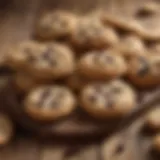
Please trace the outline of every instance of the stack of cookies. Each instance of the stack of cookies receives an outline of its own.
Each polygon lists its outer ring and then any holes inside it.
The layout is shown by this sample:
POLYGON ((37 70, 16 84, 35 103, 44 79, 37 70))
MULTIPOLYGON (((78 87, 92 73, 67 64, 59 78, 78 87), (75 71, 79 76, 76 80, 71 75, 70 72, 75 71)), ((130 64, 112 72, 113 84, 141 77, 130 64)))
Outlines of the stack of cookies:
POLYGON ((16 89, 22 95, 22 106, 24 111, 28 116, 37 121, 47 122, 57 120, 63 117, 69 116, 75 110, 79 107, 89 115, 98 119, 108 119, 112 118, 123 117, 133 111, 138 102, 137 97, 136 88, 151 88, 160 85, 160 42, 147 39, 141 33, 137 24, 131 23, 127 25, 124 21, 113 19, 102 12, 97 12, 84 15, 80 15, 62 10, 45 13, 38 21, 34 29, 34 39, 19 43, 19 44, 10 48, 4 58, 4 65, 14 71, 13 78, 13 83, 16 89))
POLYGON ((106 23, 102 15, 98 12, 92 13, 85 15, 77 15, 64 11, 57 11, 47 13, 40 18, 35 27, 34 34, 35 39, 23 42, 12 48, 8 52, 5 57, 4 63, 15 72, 13 80, 16 87, 23 95, 23 106, 26 114, 37 120, 46 121, 52 121, 68 115, 79 106, 91 116, 102 119, 107 119, 111 117, 124 116, 133 110, 137 103, 137 96, 133 84, 139 87, 148 88, 157 86, 160 82, 160 55, 158 51, 159 44, 152 45, 152 50, 147 50, 146 43, 135 31, 129 31, 123 27, 123 32, 111 22, 106 23))

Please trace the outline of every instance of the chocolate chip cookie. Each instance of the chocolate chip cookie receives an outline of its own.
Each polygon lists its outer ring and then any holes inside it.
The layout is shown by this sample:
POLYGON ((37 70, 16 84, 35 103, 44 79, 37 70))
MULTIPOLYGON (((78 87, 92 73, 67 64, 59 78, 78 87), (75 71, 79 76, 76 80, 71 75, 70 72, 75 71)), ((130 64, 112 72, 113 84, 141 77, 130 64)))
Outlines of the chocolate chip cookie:
POLYGON ((118 45, 117 46, 118 49, 120 50, 121 54, 125 56, 125 57, 136 56, 145 55, 146 53, 145 49, 145 45, 141 39, 141 38, 133 34, 130 34, 123 36, 120 41, 118 45))
POLYGON ((90 19, 84 18, 78 21, 76 26, 72 33, 71 40, 72 44, 76 46, 76 47, 83 48, 103 48, 109 46, 111 46, 117 43, 118 41, 118 37, 114 29, 109 26, 105 27, 100 23, 100 21, 94 19, 90 19))
POLYGON ((132 111, 135 107, 137 102, 136 94, 133 88, 128 84, 120 80, 114 80, 108 83, 95 83, 87 85, 81 92, 80 98, 81 102, 81 107, 87 112, 91 115, 98 118, 110 118, 120 117, 125 115, 132 111))
POLYGON ((26 62, 28 61, 29 62, 33 60, 33 56, 32 55, 38 56, 39 52, 41 52, 43 50, 44 46, 41 44, 35 41, 24 41, 20 43, 15 45, 16 46, 11 46, 8 50, 5 56, 5 65, 9 67, 14 70, 23 70, 28 67, 27 66, 26 62))
POLYGON ((140 87, 152 87, 160 84, 160 56, 158 55, 150 55, 152 56, 147 55, 149 56, 132 57, 129 62, 128 71, 128 77, 131 82, 140 87))
POLYGON ((44 86, 39 86, 38 88, 34 89, 30 92, 28 94, 24 100, 24 109, 27 114, 34 119, 40 120, 43 121, 50 121, 55 120, 68 115, 73 111, 76 106, 76 100, 72 92, 67 88, 63 86, 53 85, 48 85, 44 86))
POLYGON ((74 28, 76 24, 76 16, 66 11, 62 11, 58 10, 53 12, 47 13, 40 18, 40 20, 39 20, 35 30, 36 33, 35 34, 36 36, 45 39, 54 39, 66 37, 70 35, 74 28))
POLYGON ((101 79, 101 80, 105 79, 109 79, 122 76, 127 72, 127 66, 125 61, 123 57, 119 55, 120 54, 113 50, 104 50, 102 51, 94 51, 86 53, 85 55, 81 57, 78 63, 78 71, 83 75, 91 79, 101 79))
POLYGON ((41 79, 59 78, 65 76, 72 73, 74 69, 74 65, 75 61, 74 60, 74 56, 71 50, 68 46, 58 43, 48 43, 40 44, 33 47, 35 48, 30 47, 30 43, 28 44, 21 44, 20 45, 16 51, 11 52, 11 53, 8 58, 8 62, 13 66, 11 67, 17 70, 27 71, 30 74, 41 79))

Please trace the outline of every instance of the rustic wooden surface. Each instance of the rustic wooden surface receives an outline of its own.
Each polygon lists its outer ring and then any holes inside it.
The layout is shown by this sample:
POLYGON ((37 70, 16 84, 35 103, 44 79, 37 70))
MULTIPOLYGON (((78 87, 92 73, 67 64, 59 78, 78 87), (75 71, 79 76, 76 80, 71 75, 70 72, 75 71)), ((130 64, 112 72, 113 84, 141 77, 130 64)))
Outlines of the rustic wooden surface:
MULTIPOLYGON (((140 152, 142 151, 146 152, 148 145, 148 140, 142 139, 143 145, 138 149, 139 143, 138 135, 139 123, 141 126, 141 120, 130 127, 130 129, 126 132, 128 137, 116 135, 106 140, 102 137, 99 137, 94 140, 79 140, 81 139, 76 140, 70 139, 71 140, 54 139, 50 142, 43 141, 26 135, 20 135, 15 138, 12 143, 5 147, 0 149, 0 160, 39 160, 53 160, 51 159, 60 160, 89 160, 87 159, 95 160, 123 160, 127 159, 132 160, 146 160, 146 157, 140 152), (110 142, 111 146, 117 143, 122 140, 125 142, 125 151, 122 155, 118 156, 117 155, 109 159, 106 154, 110 150, 106 150, 110 142)), ((13 44, 22 40, 30 38, 32 26, 38 12, 41 7, 51 6, 72 9, 75 11, 79 11, 79 6, 81 9, 81 11, 86 11, 90 8, 98 7, 103 5, 106 8, 111 11, 119 7, 119 12, 125 12, 126 14, 130 12, 131 8, 128 8, 128 6, 133 6, 133 1, 129 0, 89 0, 79 5, 78 1, 72 0, 45 1, 46 5, 40 0, 12 0, 15 2, 8 5, 6 9, 4 4, 3 10, 0 10, 0 43, 1 53, 5 52, 6 48, 13 44)), ((135 0, 134 3, 138 4, 138 2, 146 0, 135 0)))

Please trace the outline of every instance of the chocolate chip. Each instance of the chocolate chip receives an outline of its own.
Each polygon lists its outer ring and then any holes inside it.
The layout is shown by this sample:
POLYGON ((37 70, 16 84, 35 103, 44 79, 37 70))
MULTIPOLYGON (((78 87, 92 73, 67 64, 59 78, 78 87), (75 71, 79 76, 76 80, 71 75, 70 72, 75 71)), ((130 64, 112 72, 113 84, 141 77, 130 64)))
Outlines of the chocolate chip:
POLYGON ((107 63, 113 63, 114 62, 114 58, 108 55, 106 55, 105 54, 104 59, 107 63))
POLYGON ((50 90, 48 88, 46 89, 41 93, 39 103, 38 101, 38 106, 43 106, 44 103, 46 99, 50 94, 50 90))
POLYGON ((136 12, 136 17, 141 18, 148 18, 148 17, 153 15, 155 13, 152 11, 150 11, 144 8, 140 8, 142 9, 138 10, 137 14, 136 12))
POLYGON ((91 95, 88 97, 89 101, 94 102, 96 102, 97 98, 97 96, 95 95, 91 95))
POLYGON ((121 93, 122 92, 122 88, 120 87, 113 87, 112 90, 113 93, 121 93))
POLYGON ((54 108, 59 108, 60 104, 59 106, 60 102, 58 99, 53 99, 50 104, 51 107, 54 108))
POLYGON ((99 93, 100 92, 102 91, 102 85, 100 84, 95 84, 94 87, 95 92, 99 93))
POLYGON ((52 59, 54 58, 52 57, 51 56, 52 49, 50 48, 49 48, 42 54, 42 58, 48 61, 49 63, 50 64, 54 66, 57 64, 56 60, 52 59))
POLYGON ((107 106, 112 109, 113 109, 114 103, 114 102, 113 98, 109 97, 108 96, 107 106))
POLYGON ((25 48, 24 52, 25 52, 27 56, 27 60, 30 62, 32 62, 36 61, 36 60, 31 51, 30 48, 25 48))
POLYGON ((108 107, 113 109, 114 104, 114 100, 111 92, 107 92, 106 94, 105 92, 106 105, 107 109, 108 107))
POLYGON ((149 66, 147 62, 144 58, 141 58, 139 59, 141 64, 142 65, 137 74, 139 75, 137 76, 146 76, 144 75, 148 74, 149 70, 150 70, 149 66))
POLYGON ((122 153, 124 150, 124 145, 121 143, 116 147, 115 152, 116 155, 122 153))

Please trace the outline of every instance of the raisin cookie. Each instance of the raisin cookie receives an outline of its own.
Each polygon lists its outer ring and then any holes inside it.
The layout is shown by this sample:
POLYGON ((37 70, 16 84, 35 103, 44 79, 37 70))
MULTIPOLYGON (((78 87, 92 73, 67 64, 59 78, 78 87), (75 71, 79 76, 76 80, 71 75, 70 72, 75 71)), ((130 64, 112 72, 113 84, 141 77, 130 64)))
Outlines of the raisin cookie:
POLYGON ((150 112, 148 114, 146 118, 146 125, 150 128, 154 130, 157 129, 155 130, 160 129, 160 117, 159 119, 160 115, 160 105, 158 106, 150 112))
POLYGON ((128 77, 131 82, 140 87, 152 87, 160 84, 160 56, 158 55, 153 55, 149 56, 144 56, 134 57, 130 58, 128 68, 128 77))
POLYGON ((20 46, 16 52, 12 52, 8 58, 10 63, 15 65, 11 65, 18 70, 20 70, 20 67, 24 72, 24 70, 28 72, 30 74, 42 79, 59 78, 65 76, 72 73, 74 69, 74 65, 75 61, 74 60, 74 56, 70 48, 65 45, 57 43, 46 43, 39 45, 36 49, 36 51, 31 48, 30 49, 30 45, 24 45, 20 46))
POLYGON ((133 34, 130 34, 123 36, 120 41, 117 48, 120 50, 121 54, 125 56, 125 57, 136 56, 145 55, 146 51, 145 50, 145 45, 141 39, 141 38, 133 34))
POLYGON ((77 22, 77 26, 76 27, 72 33, 71 40, 72 44, 76 46, 76 47, 83 48, 103 48, 111 45, 111 46, 117 43, 118 41, 118 37, 115 31, 110 26, 106 27, 103 26, 98 20, 92 19, 83 18, 77 22))
POLYGON ((68 12, 58 10, 60 11, 51 12, 46 14, 41 17, 36 27, 35 34, 37 36, 44 39, 52 39, 64 37, 69 36, 72 32, 76 24, 76 17, 72 14, 68 12))
POLYGON ((4 145, 8 143, 11 139, 13 135, 13 125, 11 121, 8 117, 9 116, 3 115, 5 114, 0 113, 0 145, 4 145))
POLYGON ((136 95, 134 90, 133 90, 131 86, 120 80, 113 80, 107 84, 105 83, 95 83, 87 85, 81 92, 80 96, 81 106, 83 109, 91 115, 98 118, 107 118, 120 117, 125 115, 130 112, 135 108, 137 101, 136 95))
POLYGON ((71 91, 67 88, 62 86, 54 85, 48 85, 46 86, 41 86, 34 89, 30 92, 28 94, 24 100, 24 109, 27 114, 34 119, 40 120, 43 121, 51 121, 68 115, 73 111, 76 106, 76 100, 74 96, 71 91))
POLYGON ((104 50, 102 51, 93 51, 88 53, 81 57, 77 65, 78 67, 78 71, 83 75, 91 79, 109 79, 117 77, 122 76, 127 72, 127 66, 125 61, 123 57, 119 55, 116 51, 110 50, 104 50))

